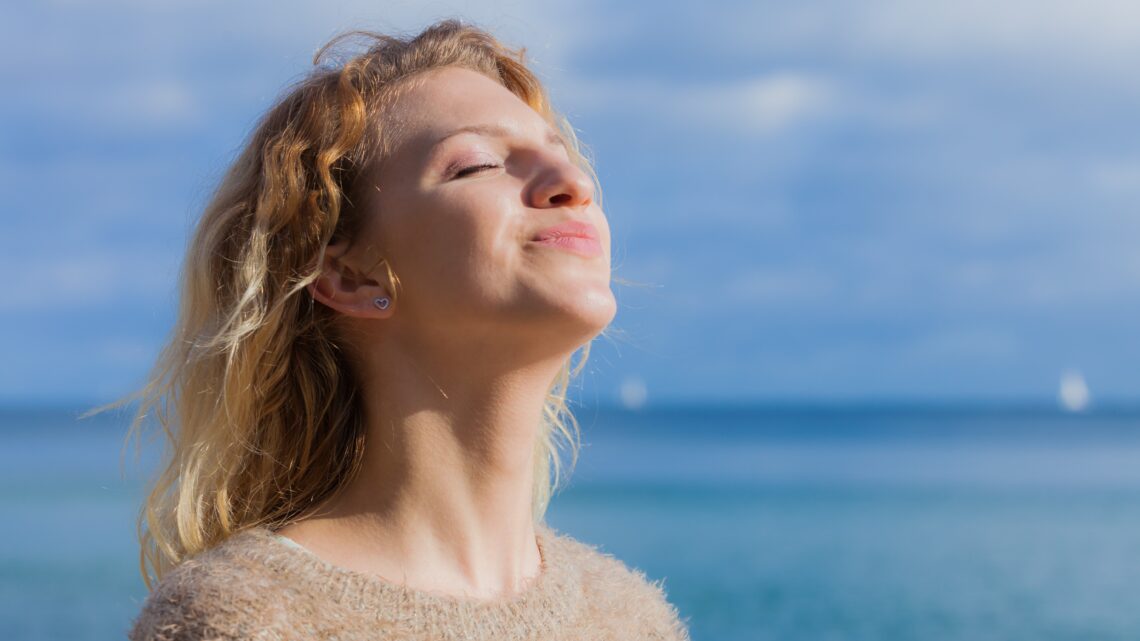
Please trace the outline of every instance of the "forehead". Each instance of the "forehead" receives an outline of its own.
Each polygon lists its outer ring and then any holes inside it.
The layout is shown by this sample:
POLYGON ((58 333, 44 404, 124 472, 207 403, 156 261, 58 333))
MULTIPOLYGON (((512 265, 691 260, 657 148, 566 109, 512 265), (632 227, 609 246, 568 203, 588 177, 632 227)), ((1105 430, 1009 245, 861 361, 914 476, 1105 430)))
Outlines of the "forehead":
POLYGON ((446 135, 462 128, 474 125, 491 125, 514 131, 531 131, 544 136, 550 128, 543 117, 504 86, 478 72, 469 69, 449 67, 424 73, 412 79, 385 111, 383 119, 388 141, 387 147, 393 155, 413 151, 425 153, 446 135))

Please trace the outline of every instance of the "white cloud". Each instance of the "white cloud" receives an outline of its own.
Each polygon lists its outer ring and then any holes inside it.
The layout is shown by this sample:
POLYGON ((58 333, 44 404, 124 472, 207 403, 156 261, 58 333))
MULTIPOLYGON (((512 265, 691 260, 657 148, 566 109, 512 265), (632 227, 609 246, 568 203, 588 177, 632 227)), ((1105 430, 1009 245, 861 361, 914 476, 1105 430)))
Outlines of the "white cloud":
POLYGON ((1063 0, 1012 0, 996 3, 979 0, 927 0, 919 3, 902 0, 844 0, 826 3, 758 3, 709 34, 702 44, 725 54, 812 52, 854 61, 878 61, 900 66, 937 63, 969 63, 977 74, 1011 66, 1110 75, 1132 74, 1140 56, 1140 5, 1128 0, 1090 0, 1080 3, 1063 0))
POLYGON ((48 94, 40 94, 31 106, 41 117, 45 115, 63 121, 119 132, 169 131, 183 129, 202 124, 204 113, 201 97, 201 90, 176 77, 130 78, 120 84, 108 83, 98 89, 82 84, 48 94))
POLYGON ((102 251, 83 253, 70 252, 31 256, 5 255, 0 268, 7 273, 20 275, 11 280, 6 295, 0 298, 0 312, 38 312, 80 309, 87 306, 131 299, 135 302, 154 301, 174 291, 177 274, 176 257, 161 255, 148 256, 132 252, 129 256, 109 248, 102 251))
POLYGON ((117 92, 111 94, 105 106, 109 113, 120 113, 129 118, 142 121, 148 124, 164 126, 174 124, 181 124, 193 121, 201 114, 198 100, 189 86, 175 78, 155 78, 118 88, 117 92))
POLYGON ((675 116, 683 122, 695 117, 707 128, 720 128, 764 135, 785 132, 803 123, 827 113, 832 106, 835 92, 833 88, 826 80, 795 72, 785 71, 748 79, 724 86, 691 90, 678 90, 679 98, 676 103, 675 116))
POLYGON ((313 54, 333 36, 351 29, 372 29, 390 33, 414 34, 432 21, 457 16, 490 29, 508 45, 526 47, 538 70, 559 72, 573 52, 587 46, 596 34, 588 25, 589 15, 561 3, 493 2, 474 5, 454 1, 382 4, 358 0, 312 3, 185 1, 156 3, 128 0, 95 3, 78 0, 57 1, 14 8, 0 24, 0 74, 21 87, 5 109, 17 108, 19 114, 118 131, 185 128, 206 120, 209 106, 238 99, 261 108, 288 83, 309 70, 313 54))
MULTIPOLYGON (((287 2, 260 0, 235 3, 218 0, 185 0, 154 2, 146 0, 56 1, 18 7, 0 27, 0 33, 9 37, 4 45, 15 51, 28 50, 48 55, 49 63, 82 62, 83 57, 110 57, 141 69, 157 63, 178 63, 206 53, 230 50, 235 54, 232 66, 239 67, 251 52, 262 52, 306 66, 315 51, 334 35, 352 29, 377 30, 387 33, 414 34, 429 23, 453 16, 488 28, 510 46, 522 46, 557 64, 565 52, 585 47, 602 31, 596 15, 579 7, 552 1, 528 2, 497 0, 475 4, 453 0, 429 0, 421 2, 379 3, 366 0, 330 0, 322 2, 287 2), (91 28, 93 23, 114 24, 116 37, 106 37, 102 31, 91 28)), ((19 68, 11 60, 1 62, 19 68)))
POLYGON ((888 53, 903 53, 938 59, 969 58, 994 58, 1033 63, 1047 60, 1068 65, 1116 63, 1122 57, 1135 59, 1140 51, 1140 5, 1126 0, 1089 0, 1079 3, 1062 0, 1009 0, 999 3, 976 0, 947 0, 917 3, 894 0, 867 3, 864 19, 857 23, 861 43, 888 53))
POLYGON ((584 111, 639 120, 649 117, 669 128, 679 127, 692 131, 736 135, 768 136, 792 131, 799 126, 832 113, 838 90, 827 78, 785 70, 712 84, 685 84, 674 80, 666 81, 649 78, 612 79, 577 77, 566 83, 561 108, 573 113, 584 111))
POLYGON ((1089 168, 1088 179, 1091 186, 1096 189, 1113 194, 1125 194, 1140 195, 1140 159, 1123 159, 1098 163, 1089 168))

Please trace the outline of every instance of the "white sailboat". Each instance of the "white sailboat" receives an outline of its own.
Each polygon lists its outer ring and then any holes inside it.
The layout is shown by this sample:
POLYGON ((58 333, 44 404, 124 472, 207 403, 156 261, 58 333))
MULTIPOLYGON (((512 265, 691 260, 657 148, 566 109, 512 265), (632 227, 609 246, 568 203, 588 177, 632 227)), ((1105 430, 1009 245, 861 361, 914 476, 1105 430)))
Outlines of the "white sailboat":
POLYGON ((647 399, 647 388, 645 382, 640 377, 634 376, 630 376, 623 381, 619 389, 619 394, 622 404, 626 409, 635 410, 642 408, 645 404, 647 399))
POLYGON ((1062 408, 1071 412, 1079 412, 1084 410, 1088 407, 1090 400, 1090 392, 1087 384, 1083 376, 1079 371, 1072 370, 1063 373, 1061 377, 1058 399, 1062 408))

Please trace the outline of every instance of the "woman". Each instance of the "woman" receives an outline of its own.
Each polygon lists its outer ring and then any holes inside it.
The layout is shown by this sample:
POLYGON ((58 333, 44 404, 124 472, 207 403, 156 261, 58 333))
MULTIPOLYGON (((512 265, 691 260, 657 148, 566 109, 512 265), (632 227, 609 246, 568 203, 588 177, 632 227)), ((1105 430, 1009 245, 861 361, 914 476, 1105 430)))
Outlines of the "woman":
POLYGON ((223 181, 200 222, 187 257, 179 324, 143 397, 142 415, 156 409, 171 440, 171 459, 149 497, 141 519, 144 577, 153 589, 131 631, 131 639, 685 639, 689 634, 660 587, 615 559, 547 527, 542 518, 559 475, 559 440, 574 446, 576 427, 564 401, 567 384, 584 360, 587 344, 613 320, 609 230, 594 193, 594 180, 569 127, 551 110, 542 86, 517 54, 476 28, 445 20, 409 40, 364 33, 370 48, 340 65, 320 66, 268 113, 223 181))

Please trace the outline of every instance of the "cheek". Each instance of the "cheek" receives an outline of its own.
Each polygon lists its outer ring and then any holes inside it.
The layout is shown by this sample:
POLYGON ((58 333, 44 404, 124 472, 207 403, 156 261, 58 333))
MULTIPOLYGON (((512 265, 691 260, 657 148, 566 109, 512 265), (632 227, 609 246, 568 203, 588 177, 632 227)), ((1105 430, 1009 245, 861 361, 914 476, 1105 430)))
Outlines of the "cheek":
POLYGON ((394 219, 386 226, 399 276, 407 287, 415 287, 433 298, 438 294, 456 302, 460 299, 501 295, 509 283, 509 275, 519 259, 519 231, 509 218, 509 204, 493 198, 475 199, 469 195, 462 198, 438 199, 423 202, 413 211, 394 219))

